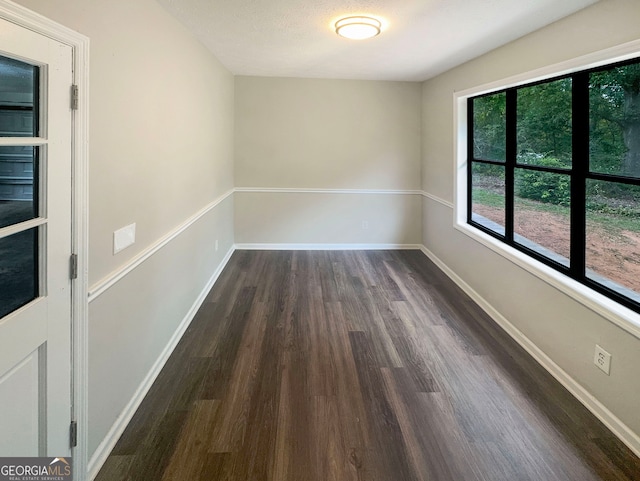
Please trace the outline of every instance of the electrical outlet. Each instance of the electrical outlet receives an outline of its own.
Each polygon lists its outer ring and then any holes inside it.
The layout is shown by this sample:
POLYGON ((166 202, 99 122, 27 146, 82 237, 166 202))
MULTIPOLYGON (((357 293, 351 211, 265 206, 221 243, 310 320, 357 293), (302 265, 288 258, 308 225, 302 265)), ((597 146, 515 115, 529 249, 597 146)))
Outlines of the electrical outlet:
POLYGON ((362 221, 362 228, 363 230, 367 230, 369 228, 369 224, 368 221, 364 220, 366 221, 362 221))
POLYGON ((600 346, 596 344, 595 348, 594 363, 596 366, 608 375, 610 374, 611 354, 606 351, 600 346))
POLYGON ((217 239, 215 241, 215 251, 218 251, 219 247, 219 243, 217 239))

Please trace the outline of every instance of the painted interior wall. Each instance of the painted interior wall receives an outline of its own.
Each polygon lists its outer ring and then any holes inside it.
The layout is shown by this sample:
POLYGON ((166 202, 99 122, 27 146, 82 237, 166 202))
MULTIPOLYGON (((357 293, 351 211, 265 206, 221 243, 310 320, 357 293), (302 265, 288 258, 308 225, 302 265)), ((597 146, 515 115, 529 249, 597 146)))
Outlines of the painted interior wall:
POLYGON ((21 4, 83 34, 90 38, 90 291, 103 292, 90 298, 89 339, 89 445, 94 468, 117 420, 147 376, 233 244, 233 196, 216 203, 233 189, 233 77, 188 31, 153 0, 17 0, 21 4), (137 224, 135 244, 114 256, 112 248, 113 231, 133 222, 137 224), (172 233, 177 234, 182 226, 186 229, 121 279, 117 275, 172 233), (101 291, 109 280, 117 282, 111 288, 101 291), (184 224, 196 214, 202 214, 195 222, 184 224), (215 251, 214 240, 219 239, 219 249, 215 251))
POLYGON ((602 0, 597 4, 424 83, 423 88, 423 187, 431 197, 425 198, 423 207, 424 243, 427 249, 464 281, 479 295, 526 336, 551 359, 632 430, 637 438, 640 433, 640 378, 636 373, 640 364, 640 340, 471 238, 453 228, 454 170, 453 93, 574 58, 640 38, 640 3, 636 0, 602 0), (612 354, 611 376, 607 376, 593 365, 594 347, 597 342, 612 354))
POLYGON ((421 199, 415 192, 420 189, 421 84, 417 83, 248 77, 237 76, 235 82, 235 186, 243 191, 236 193, 235 236, 238 244, 303 244, 314 243, 337 244, 421 244, 421 199), (324 190, 320 194, 308 190, 324 190))

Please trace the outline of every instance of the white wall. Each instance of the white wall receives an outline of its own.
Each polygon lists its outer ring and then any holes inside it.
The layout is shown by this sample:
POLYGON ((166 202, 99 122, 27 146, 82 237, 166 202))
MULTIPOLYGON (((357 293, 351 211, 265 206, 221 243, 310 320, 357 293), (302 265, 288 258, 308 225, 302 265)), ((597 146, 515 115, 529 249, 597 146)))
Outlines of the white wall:
POLYGON ((424 241, 427 248, 494 309, 516 327, 546 355, 597 400, 634 433, 628 433, 640 449, 640 378, 637 374, 640 363, 640 340, 481 244, 453 228, 453 212, 450 205, 454 200, 454 170, 453 93, 526 72, 640 38, 640 3, 636 0, 602 0, 595 5, 424 83, 423 90, 423 186, 434 198, 426 198, 423 205, 424 241), (593 365, 594 346, 597 342, 613 355, 611 375, 607 376, 593 365))
POLYGON ((241 192, 236 194, 236 242, 241 243, 406 244, 420 244, 421 203, 417 195, 369 193, 309 193, 308 189, 376 191, 403 191, 420 189, 420 164, 421 88, 420 83, 244 77, 235 77, 235 181, 238 188, 294 189, 299 192, 241 192), (368 223, 369 228, 363 229, 363 221, 368 223))
POLYGON ((91 38, 90 53, 90 290, 103 293, 91 297, 89 325, 89 444, 95 467, 107 452, 116 432, 110 430, 149 373, 233 244, 233 197, 214 206, 216 200, 233 188, 233 77, 192 35, 153 0, 18 0, 23 5, 91 38), (112 231, 136 221, 136 244, 113 256, 112 231), (127 274, 132 262, 182 227, 186 229, 127 274), (198 212, 203 215, 193 223, 185 223, 198 212), (109 280, 117 283, 102 292, 109 280), (219 251, 215 251, 214 240, 219 239, 219 251))

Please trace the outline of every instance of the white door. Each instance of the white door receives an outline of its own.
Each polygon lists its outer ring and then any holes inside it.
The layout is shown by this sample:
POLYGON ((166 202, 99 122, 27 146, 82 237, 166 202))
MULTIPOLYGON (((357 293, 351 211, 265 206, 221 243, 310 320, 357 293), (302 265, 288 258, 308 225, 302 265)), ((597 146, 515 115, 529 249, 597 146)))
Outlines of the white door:
POLYGON ((0 19, 0 456, 70 456, 69 430, 71 411, 71 287, 69 264, 71 252, 71 121, 72 47, 0 19))

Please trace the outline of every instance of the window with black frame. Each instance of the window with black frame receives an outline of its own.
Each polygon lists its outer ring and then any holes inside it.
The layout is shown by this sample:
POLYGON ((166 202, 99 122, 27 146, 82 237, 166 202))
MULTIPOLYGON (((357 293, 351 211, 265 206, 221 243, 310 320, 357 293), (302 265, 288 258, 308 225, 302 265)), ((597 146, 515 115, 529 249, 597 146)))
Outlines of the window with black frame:
POLYGON ((640 312, 640 60, 636 59, 474 97, 468 99, 468 123, 467 222, 511 246, 631 308, 640 312))

